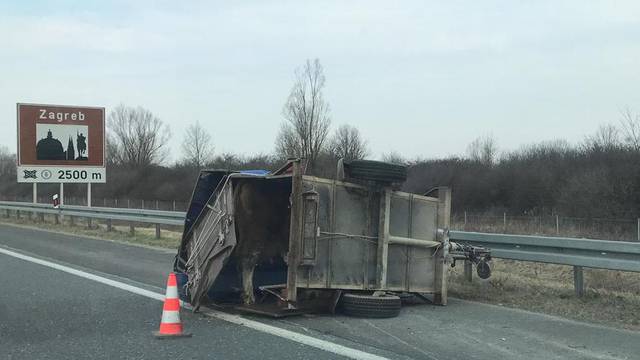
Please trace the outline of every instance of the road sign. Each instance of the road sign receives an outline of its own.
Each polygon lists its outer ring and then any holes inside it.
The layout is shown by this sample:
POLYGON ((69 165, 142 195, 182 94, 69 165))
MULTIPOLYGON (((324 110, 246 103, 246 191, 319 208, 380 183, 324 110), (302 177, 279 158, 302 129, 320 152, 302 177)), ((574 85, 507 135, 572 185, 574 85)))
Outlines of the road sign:
POLYGON ((18 153, 17 181, 25 183, 106 183, 105 158, 105 110, 101 107, 89 107, 33 104, 17 104, 18 153))

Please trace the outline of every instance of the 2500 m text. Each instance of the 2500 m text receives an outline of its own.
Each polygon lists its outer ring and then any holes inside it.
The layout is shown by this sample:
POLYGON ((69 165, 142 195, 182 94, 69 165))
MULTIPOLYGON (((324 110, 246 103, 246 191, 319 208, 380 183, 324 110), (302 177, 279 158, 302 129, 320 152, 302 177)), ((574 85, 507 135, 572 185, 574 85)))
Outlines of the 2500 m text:
POLYGON ((65 180, 70 180, 87 179, 88 176, 87 171, 83 170, 58 170, 58 179, 65 180))

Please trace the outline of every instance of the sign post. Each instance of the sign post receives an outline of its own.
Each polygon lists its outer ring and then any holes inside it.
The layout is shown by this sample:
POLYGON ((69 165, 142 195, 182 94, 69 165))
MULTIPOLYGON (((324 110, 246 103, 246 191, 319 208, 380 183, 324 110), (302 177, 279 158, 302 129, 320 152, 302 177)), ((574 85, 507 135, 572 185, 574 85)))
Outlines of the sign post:
POLYGON ((33 202, 37 203, 37 183, 60 183, 59 200, 61 206, 64 202, 63 183, 87 183, 87 203, 91 207, 91 183, 106 183, 105 152, 105 109, 101 107, 91 107, 33 104, 24 104, 18 103, 17 108, 18 149, 17 154, 17 182, 22 183, 33 183, 33 202))

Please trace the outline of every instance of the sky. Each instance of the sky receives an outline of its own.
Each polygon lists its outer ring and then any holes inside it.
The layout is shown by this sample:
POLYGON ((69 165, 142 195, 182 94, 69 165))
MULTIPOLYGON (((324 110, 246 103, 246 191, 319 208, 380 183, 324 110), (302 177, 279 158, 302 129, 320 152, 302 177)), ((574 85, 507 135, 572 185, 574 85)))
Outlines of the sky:
POLYGON ((325 98, 330 102, 333 129, 345 123, 357 127, 367 140, 373 158, 394 151, 408 158, 439 158, 463 153, 468 143, 479 136, 493 135, 502 151, 514 150, 525 144, 562 138, 576 144, 602 124, 619 122, 621 109, 629 107, 640 114, 640 2, 636 1, 299 1, 254 1, 232 2, 198 1, 0 1, 0 134, 0 145, 16 150, 16 102, 102 106, 108 110, 119 104, 146 107, 171 127, 172 161, 180 158, 180 145, 187 126, 198 121, 212 134, 216 153, 229 152, 244 154, 273 152, 275 137, 283 120, 282 108, 294 81, 294 70, 308 59, 319 58, 326 76, 325 98))

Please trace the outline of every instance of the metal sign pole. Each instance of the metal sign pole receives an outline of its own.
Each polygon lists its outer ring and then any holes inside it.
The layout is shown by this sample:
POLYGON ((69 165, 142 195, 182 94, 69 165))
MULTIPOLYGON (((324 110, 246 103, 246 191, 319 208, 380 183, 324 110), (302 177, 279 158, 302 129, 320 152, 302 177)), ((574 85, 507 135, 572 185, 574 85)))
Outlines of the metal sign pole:
MULTIPOLYGON (((90 207, 91 207, 91 182, 87 183, 87 206, 90 207)), ((90 218, 87 218, 87 226, 90 230, 92 227, 92 218, 88 217, 90 218)))
MULTIPOLYGON (((35 205, 37 202, 37 183, 33 183, 33 197, 32 201, 35 205)), ((32 215, 35 220, 36 216, 36 212, 33 212, 32 215)))
MULTIPOLYGON (((64 203, 64 183, 60 183, 59 194, 59 206, 62 207, 64 203)), ((64 215, 61 215, 60 218, 60 222, 63 223, 64 219, 64 215)))

